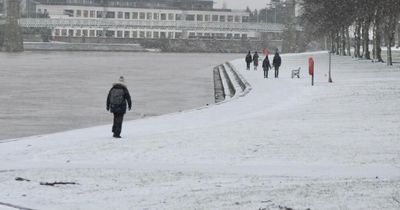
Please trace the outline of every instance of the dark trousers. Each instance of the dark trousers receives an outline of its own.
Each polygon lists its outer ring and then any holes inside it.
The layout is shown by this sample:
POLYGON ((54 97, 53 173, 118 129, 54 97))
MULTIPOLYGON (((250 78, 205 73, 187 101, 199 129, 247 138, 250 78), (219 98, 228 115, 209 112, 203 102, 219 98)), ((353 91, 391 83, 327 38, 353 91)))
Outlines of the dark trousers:
POLYGON ((278 78, 279 74, 279 67, 275 67, 275 78, 278 78))
POLYGON ((114 136, 119 136, 121 132, 122 128, 123 116, 124 118, 124 113, 114 113, 114 120, 113 124, 112 131, 114 134, 114 136))
POLYGON ((247 62, 247 70, 250 70, 250 64, 252 63, 247 62))
POLYGON ((264 78, 268 78, 268 69, 264 69, 264 78))

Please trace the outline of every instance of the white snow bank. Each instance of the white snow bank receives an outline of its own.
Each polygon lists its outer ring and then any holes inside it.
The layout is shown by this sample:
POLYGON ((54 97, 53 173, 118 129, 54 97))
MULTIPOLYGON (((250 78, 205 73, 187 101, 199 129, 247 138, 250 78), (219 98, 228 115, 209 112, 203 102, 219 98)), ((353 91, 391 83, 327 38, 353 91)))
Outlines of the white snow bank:
POLYGON ((367 61, 357 61, 347 57, 333 57, 333 84, 327 82, 328 53, 284 55, 279 79, 272 78, 273 72, 269 72, 270 78, 264 80, 262 71, 246 70, 243 57, 232 62, 236 69, 252 85, 252 90, 244 97, 237 97, 233 100, 209 107, 124 123, 122 140, 111 139, 111 125, 22 139, 0 144, 0 202, 8 203, 36 209, 257 209, 280 209, 284 207, 299 209, 398 209, 400 196, 400 159, 398 143, 400 136, 400 71, 398 67, 387 67, 383 64, 374 64, 367 61), (316 73, 316 85, 312 88, 306 70, 308 56, 314 56, 316 73), (38 185, 42 181, 73 181, 80 184, 54 187, 38 185), (290 69, 302 68, 300 79, 290 79, 290 69), (32 182, 16 182, 14 177, 24 177, 32 182))

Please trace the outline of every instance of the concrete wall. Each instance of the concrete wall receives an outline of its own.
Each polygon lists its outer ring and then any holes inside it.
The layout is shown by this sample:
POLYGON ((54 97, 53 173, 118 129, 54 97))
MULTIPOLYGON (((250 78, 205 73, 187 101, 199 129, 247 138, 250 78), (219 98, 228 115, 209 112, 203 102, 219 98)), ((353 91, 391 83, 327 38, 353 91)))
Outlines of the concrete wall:
POLYGON ((131 44, 135 43, 139 44, 145 48, 155 48, 159 49, 164 52, 200 52, 217 53, 215 52, 224 53, 243 53, 256 50, 260 52, 265 48, 268 48, 273 51, 276 48, 281 48, 282 42, 280 41, 272 41, 250 40, 208 40, 186 39, 149 39, 105 38, 98 38, 88 37, 84 38, 80 37, 57 37, 57 41, 76 43, 102 43, 125 44, 131 44))
POLYGON ((115 44, 81 43, 65 43, 43 42, 25 42, 24 45, 25 50, 32 51, 116 51, 137 52, 141 52, 146 50, 138 44, 115 44))

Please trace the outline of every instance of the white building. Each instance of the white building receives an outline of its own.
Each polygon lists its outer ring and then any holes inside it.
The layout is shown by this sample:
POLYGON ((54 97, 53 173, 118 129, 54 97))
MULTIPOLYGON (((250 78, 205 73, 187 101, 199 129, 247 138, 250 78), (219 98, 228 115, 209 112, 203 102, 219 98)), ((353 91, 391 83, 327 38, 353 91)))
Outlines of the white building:
POLYGON ((99 20, 110 20, 115 22, 115 26, 106 27, 99 27, 95 25, 88 27, 75 26, 63 27, 55 27, 52 31, 54 37, 98 37, 102 36, 118 38, 164 39, 195 38, 205 39, 209 38, 224 39, 239 39, 256 38, 260 35, 253 31, 234 30, 230 29, 224 29, 224 25, 242 25, 248 21, 249 15, 246 11, 218 10, 213 9, 209 10, 163 9, 116 7, 108 7, 81 5, 49 5, 41 4, 36 7, 37 12, 42 13, 47 13, 51 19, 62 19, 69 20, 74 19, 82 21, 99 20), (183 24, 194 27, 187 29, 179 29, 178 24, 183 24), (219 24, 221 27, 210 29, 206 24, 219 24), (130 22, 128 27, 124 24, 118 24, 118 21, 130 22), (175 24, 178 27, 170 27, 175 24))

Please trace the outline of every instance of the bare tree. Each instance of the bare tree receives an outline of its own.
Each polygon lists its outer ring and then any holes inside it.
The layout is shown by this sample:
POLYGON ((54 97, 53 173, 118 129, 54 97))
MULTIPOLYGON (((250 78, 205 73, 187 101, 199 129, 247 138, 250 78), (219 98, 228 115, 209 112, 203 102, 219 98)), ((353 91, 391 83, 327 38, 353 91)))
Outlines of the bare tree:
POLYGON ((382 3, 382 4, 385 10, 385 17, 383 17, 383 25, 387 50, 387 65, 393 65, 392 56, 392 51, 391 49, 394 44, 396 28, 400 14, 400 2, 397 0, 387 0, 383 2, 382 3))

